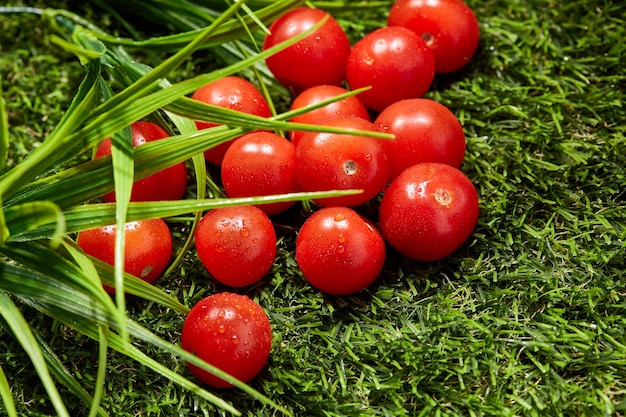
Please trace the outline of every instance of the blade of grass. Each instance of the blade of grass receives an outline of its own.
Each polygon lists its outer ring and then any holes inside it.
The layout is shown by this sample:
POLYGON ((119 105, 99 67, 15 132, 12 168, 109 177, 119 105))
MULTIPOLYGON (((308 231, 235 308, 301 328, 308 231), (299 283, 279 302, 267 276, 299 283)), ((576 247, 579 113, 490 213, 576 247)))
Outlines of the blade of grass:
POLYGON ((7 417, 18 417, 17 411, 15 407, 15 403, 11 392, 11 388, 9 384, 1 365, 0 368, 0 395, 2 398, 7 417))
POLYGON ((8 156, 9 142, 8 119, 4 97, 3 90, 2 82, 0 82, 0 173, 3 173, 5 169, 8 156))
POLYGON ((5 292, 0 292, 0 314, 30 358, 55 410, 60 417, 69 417, 69 414, 50 374, 41 350, 28 324, 22 315, 19 309, 5 292))

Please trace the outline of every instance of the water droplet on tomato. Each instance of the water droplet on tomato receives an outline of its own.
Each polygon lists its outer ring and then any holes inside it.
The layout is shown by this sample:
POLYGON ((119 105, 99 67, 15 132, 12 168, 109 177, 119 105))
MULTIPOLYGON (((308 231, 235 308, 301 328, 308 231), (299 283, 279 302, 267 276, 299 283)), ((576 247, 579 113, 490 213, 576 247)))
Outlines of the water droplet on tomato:
POLYGON ((239 343, 239 339, 237 335, 233 335, 232 338, 232 342, 233 344, 237 344, 239 343))
POLYGON ((345 252, 345 247, 343 245, 339 245, 337 248, 337 253, 341 254, 345 252))
POLYGON ((339 234, 338 238, 338 242, 340 243, 344 243, 346 240, 345 235, 343 234, 339 234))
POLYGON ((368 153, 364 155, 364 159, 367 161, 371 161, 372 157, 372 155, 368 153))
POLYGON ((218 333, 222 334, 225 333, 225 327, 222 325, 221 324, 218 328, 218 333))
POLYGON ((218 313, 218 317, 222 318, 225 317, 226 313, 224 310, 220 310, 218 313))
POLYGON ((240 236, 243 237, 248 237, 250 234, 250 230, 246 228, 242 228, 240 231, 240 236))
POLYGON ((345 216, 344 215, 339 213, 334 216, 334 220, 338 222, 345 220, 345 216))

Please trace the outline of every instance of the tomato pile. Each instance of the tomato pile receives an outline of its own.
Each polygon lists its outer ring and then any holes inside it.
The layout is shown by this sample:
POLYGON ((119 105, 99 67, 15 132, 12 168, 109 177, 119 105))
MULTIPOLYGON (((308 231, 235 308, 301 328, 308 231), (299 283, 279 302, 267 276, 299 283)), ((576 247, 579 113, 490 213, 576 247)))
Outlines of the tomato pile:
MULTIPOLYGON (((326 19, 313 33, 266 59, 266 65, 277 80, 292 92, 291 111, 344 95, 343 98, 292 118, 292 122, 321 126, 323 131, 251 132, 205 152, 205 159, 218 169, 224 190, 229 197, 261 196, 302 191, 358 190, 362 193, 315 199, 313 208, 296 235, 295 258, 304 279, 323 293, 342 295, 360 292, 376 279, 384 266, 388 247, 413 260, 428 262, 443 259, 459 248, 472 233, 479 215, 478 193, 461 169, 467 143, 461 124, 447 107, 423 96, 430 88, 436 73, 456 72, 470 61, 478 45, 479 25, 473 12, 462 0, 399 0, 391 7, 387 24, 351 44, 340 24, 324 10, 300 6, 272 22, 262 48, 267 49, 307 30, 326 19), (371 220, 358 212, 365 204, 375 206, 379 217, 371 220), (362 134, 366 132, 391 133, 396 139, 381 139, 362 134), (345 133, 330 133, 322 128, 342 129, 345 133), (357 95, 345 94, 361 88, 357 95)), ((268 357, 271 343, 269 320, 259 305, 245 296, 220 292, 195 304, 185 321, 182 333, 182 347, 245 382, 259 373, 268 357)), ((198 225, 194 240, 199 259, 214 279, 230 287, 246 287, 259 281, 269 272, 276 255, 276 235, 271 216, 288 211, 295 202, 219 208, 206 213, 198 225)), ((234 75, 214 81, 193 93, 192 99, 262 117, 271 117, 271 106, 254 83, 234 75)), ((174 167, 150 189, 151 178, 135 183, 131 200, 138 201, 182 198, 186 182, 186 169, 174 167)), ((170 261, 171 237, 166 230, 147 232, 161 242, 160 252, 150 256, 126 253, 127 271, 150 282, 165 268, 155 259, 170 261)), ((111 228, 80 233, 78 244, 90 254, 112 264, 111 228)), ((133 125, 133 136, 164 137, 157 126, 140 121, 133 125)), ((206 384, 224 388, 231 384, 190 364, 191 371, 206 384)), ((149 245, 150 239, 134 237, 146 222, 134 222, 136 230, 127 229, 126 250, 139 243, 149 245)), ((97 158, 110 152, 110 143, 98 150, 97 158)), ((204 122, 195 122, 199 130, 215 125, 204 122)), ((106 195, 105 201, 114 201, 114 195, 106 195)))

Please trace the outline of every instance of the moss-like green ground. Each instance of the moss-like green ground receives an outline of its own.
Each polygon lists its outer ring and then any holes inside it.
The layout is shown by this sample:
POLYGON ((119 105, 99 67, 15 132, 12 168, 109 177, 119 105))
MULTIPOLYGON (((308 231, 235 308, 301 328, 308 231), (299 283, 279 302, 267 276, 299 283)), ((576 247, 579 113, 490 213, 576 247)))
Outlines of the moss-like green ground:
MULTIPOLYGON (((463 123, 468 142, 464 169, 480 193, 481 215, 473 237, 449 258, 433 263, 410 262, 391 250, 382 276, 362 294, 346 297, 325 297, 307 285, 295 267, 293 234, 286 234, 279 244, 279 255, 270 275, 259 285, 247 291, 268 311, 274 330, 274 345, 267 368, 251 385, 298 416, 617 416, 626 414, 626 195, 626 119, 624 106, 626 78, 626 8, 621 1, 470 0, 481 24, 481 43, 473 62, 459 74, 438 78, 427 95, 450 107, 463 123)), ((45 138, 62 116, 83 74, 78 61, 46 41, 52 30, 34 16, 0 16, 0 75, 10 121, 12 165, 45 138)), ((214 416, 222 412, 124 356, 111 354, 103 406, 113 416, 214 416)), ((10 382, 20 412, 24 415, 46 415, 54 413, 23 350, 0 329, 0 362, 10 382)), ((97 344, 25 309, 25 314, 87 390, 96 378, 97 344)), ((191 254, 179 272, 158 282, 188 306, 217 288, 191 254)), ((129 306, 131 316, 168 340, 177 342, 184 317, 148 303, 131 299, 129 306)), ((217 392, 249 416, 274 416, 278 413, 235 390, 217 392)), ((384 15, 339 15, 357 37, 362 29, 384 25, 384 15)), ((183 362, 146 346, 149 353, 178 372, 190 376, 183 362)), ((87 415, 81 404, 61 388, 73 416, 87 415)), ((95 14, 103 25, 108 18, 95 14)))

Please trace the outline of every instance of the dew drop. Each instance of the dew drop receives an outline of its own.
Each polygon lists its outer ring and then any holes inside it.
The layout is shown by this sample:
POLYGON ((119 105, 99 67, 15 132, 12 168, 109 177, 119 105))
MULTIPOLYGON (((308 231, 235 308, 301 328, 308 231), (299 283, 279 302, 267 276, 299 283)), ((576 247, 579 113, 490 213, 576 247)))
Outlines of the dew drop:
POLYGON ((225 327, 222 325, 221 324, 218 328, 218 333, 222 334, 225 333, 225 327))
POLYGON ((250 230, 247 228, 242 228, 240 231, 240 236, 243 237, 248 237, 250 234, 250 230))
POLYGON ((339 234, 338 238, 338 242, 341 243, 345 243, 346 239, 344 234, 339 234))
POLYGON ((233 344, 237 344, 239 343, 239 339, 237 335, 233 335, 232 338, 232 342, 233 344))
POLYGON ((339 213, 334 216, 334 220, 338 222, 345 220, 345 216, 344 215, 339 213))
POLYGON ((218 313, 218 317, 222 318, 225 317, 226 313, 224 310, 220 310, 218 313))
POLYGON ((341 162, 342 158, 342 154, 341 153, 337 153, 335 156, 335 160, 338 162, 341 162))
POLYGON ((339 245, 337 248, 337 253, 341 254, 345 252, 345 247, 343 245, 339 245))
POLYGON ((371 161, 372 157, 372 155, 368 153, 364 155, 364 159, 367 161, 371 161))

